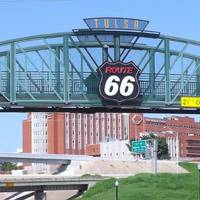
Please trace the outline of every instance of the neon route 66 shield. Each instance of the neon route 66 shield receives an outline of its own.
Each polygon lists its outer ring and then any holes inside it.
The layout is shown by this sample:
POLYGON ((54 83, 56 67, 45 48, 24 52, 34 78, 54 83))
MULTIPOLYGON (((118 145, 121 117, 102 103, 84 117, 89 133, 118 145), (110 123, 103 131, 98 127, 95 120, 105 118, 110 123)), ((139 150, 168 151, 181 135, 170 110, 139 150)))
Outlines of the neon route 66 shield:
POLYGON ((141 72, 140 70, 133 62, 123 63, 119 61, 120 62, 104 62, 97 70, 100 79, 99 86, 99 94, 102 99, 106 101, 111 101, 116 102, 120 104, 124 102, 133 100, 138 97, 139 93, 140 93, 139 76, 141 72))

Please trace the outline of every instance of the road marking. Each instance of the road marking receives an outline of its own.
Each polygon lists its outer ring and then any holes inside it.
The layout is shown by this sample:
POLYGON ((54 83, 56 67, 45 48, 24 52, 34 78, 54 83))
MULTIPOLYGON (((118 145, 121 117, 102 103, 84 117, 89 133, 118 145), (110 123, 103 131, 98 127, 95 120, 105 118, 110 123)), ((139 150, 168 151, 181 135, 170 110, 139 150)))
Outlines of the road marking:
POLYGON ((7 185, 5 186, 9 188, 14 187, 14 182, 6 182, 5 184, 7 185))

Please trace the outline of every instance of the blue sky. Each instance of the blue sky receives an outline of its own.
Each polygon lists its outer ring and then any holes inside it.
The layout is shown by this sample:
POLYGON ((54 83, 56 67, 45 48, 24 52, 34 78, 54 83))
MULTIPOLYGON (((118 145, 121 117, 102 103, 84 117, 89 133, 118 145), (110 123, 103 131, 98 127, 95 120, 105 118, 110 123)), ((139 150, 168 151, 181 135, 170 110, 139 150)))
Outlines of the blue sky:
MULTIPOLYGON (((150 30, 159 31, 163 34, 188 38, 198 40, 200 41, 200 15, 199 11, 200 5, 200 1, 194 0, 169 0, 165 1, 159 0, 139 0, 141 1, 127 0, 120 1, 114 0, 78 0, 54 1, 22 0, 7 2, 4 0, 0 0, 0 41, 15 38, 39 34, 69 31, 74 28, 85 28, 86 26, 81 18, 103 16, 114 16, 136 18, 145 19, 151 21, 147 28, 150 30)), ((10 151, 10 152, 14 151, 19 147, 21 147, 22 119, 26 118, 26 114, 14 113, 5 114, 0 112, 0 152, 10 151)))

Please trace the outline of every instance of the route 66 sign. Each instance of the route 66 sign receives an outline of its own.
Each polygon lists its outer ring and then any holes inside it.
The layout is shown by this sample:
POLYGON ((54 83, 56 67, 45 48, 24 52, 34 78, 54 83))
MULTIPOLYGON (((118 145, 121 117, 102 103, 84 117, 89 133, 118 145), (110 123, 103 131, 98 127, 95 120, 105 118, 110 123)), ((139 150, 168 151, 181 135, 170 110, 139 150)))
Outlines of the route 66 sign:
POLYGON ((120 104, 126 101, 130 101, 133 100, 138 97, 140 91, 139 80, 139 76, 141 72, 140 70, 133 62, 123 63, 119 61, 120 62, 104 62, 97 70, 100 78, 99 87, 99 93, 100 97, 104 100, 118 102, 116 103, 120 104))

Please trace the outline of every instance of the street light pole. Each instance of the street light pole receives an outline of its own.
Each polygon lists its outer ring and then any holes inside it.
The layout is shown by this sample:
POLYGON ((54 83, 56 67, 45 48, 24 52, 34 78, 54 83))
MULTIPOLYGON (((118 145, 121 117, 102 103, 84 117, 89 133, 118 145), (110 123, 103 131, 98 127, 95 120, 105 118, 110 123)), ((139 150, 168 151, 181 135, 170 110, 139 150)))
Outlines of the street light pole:
POLYGON ((198 186, 198 200, 200 200, 200 164, 197 165, 198 169, 198 183, 199 181, 198 186))
POLYGON ((115 182, 115 187, 116 191, 115 200, 119 200, 119 181, 117 179, 115 182))

